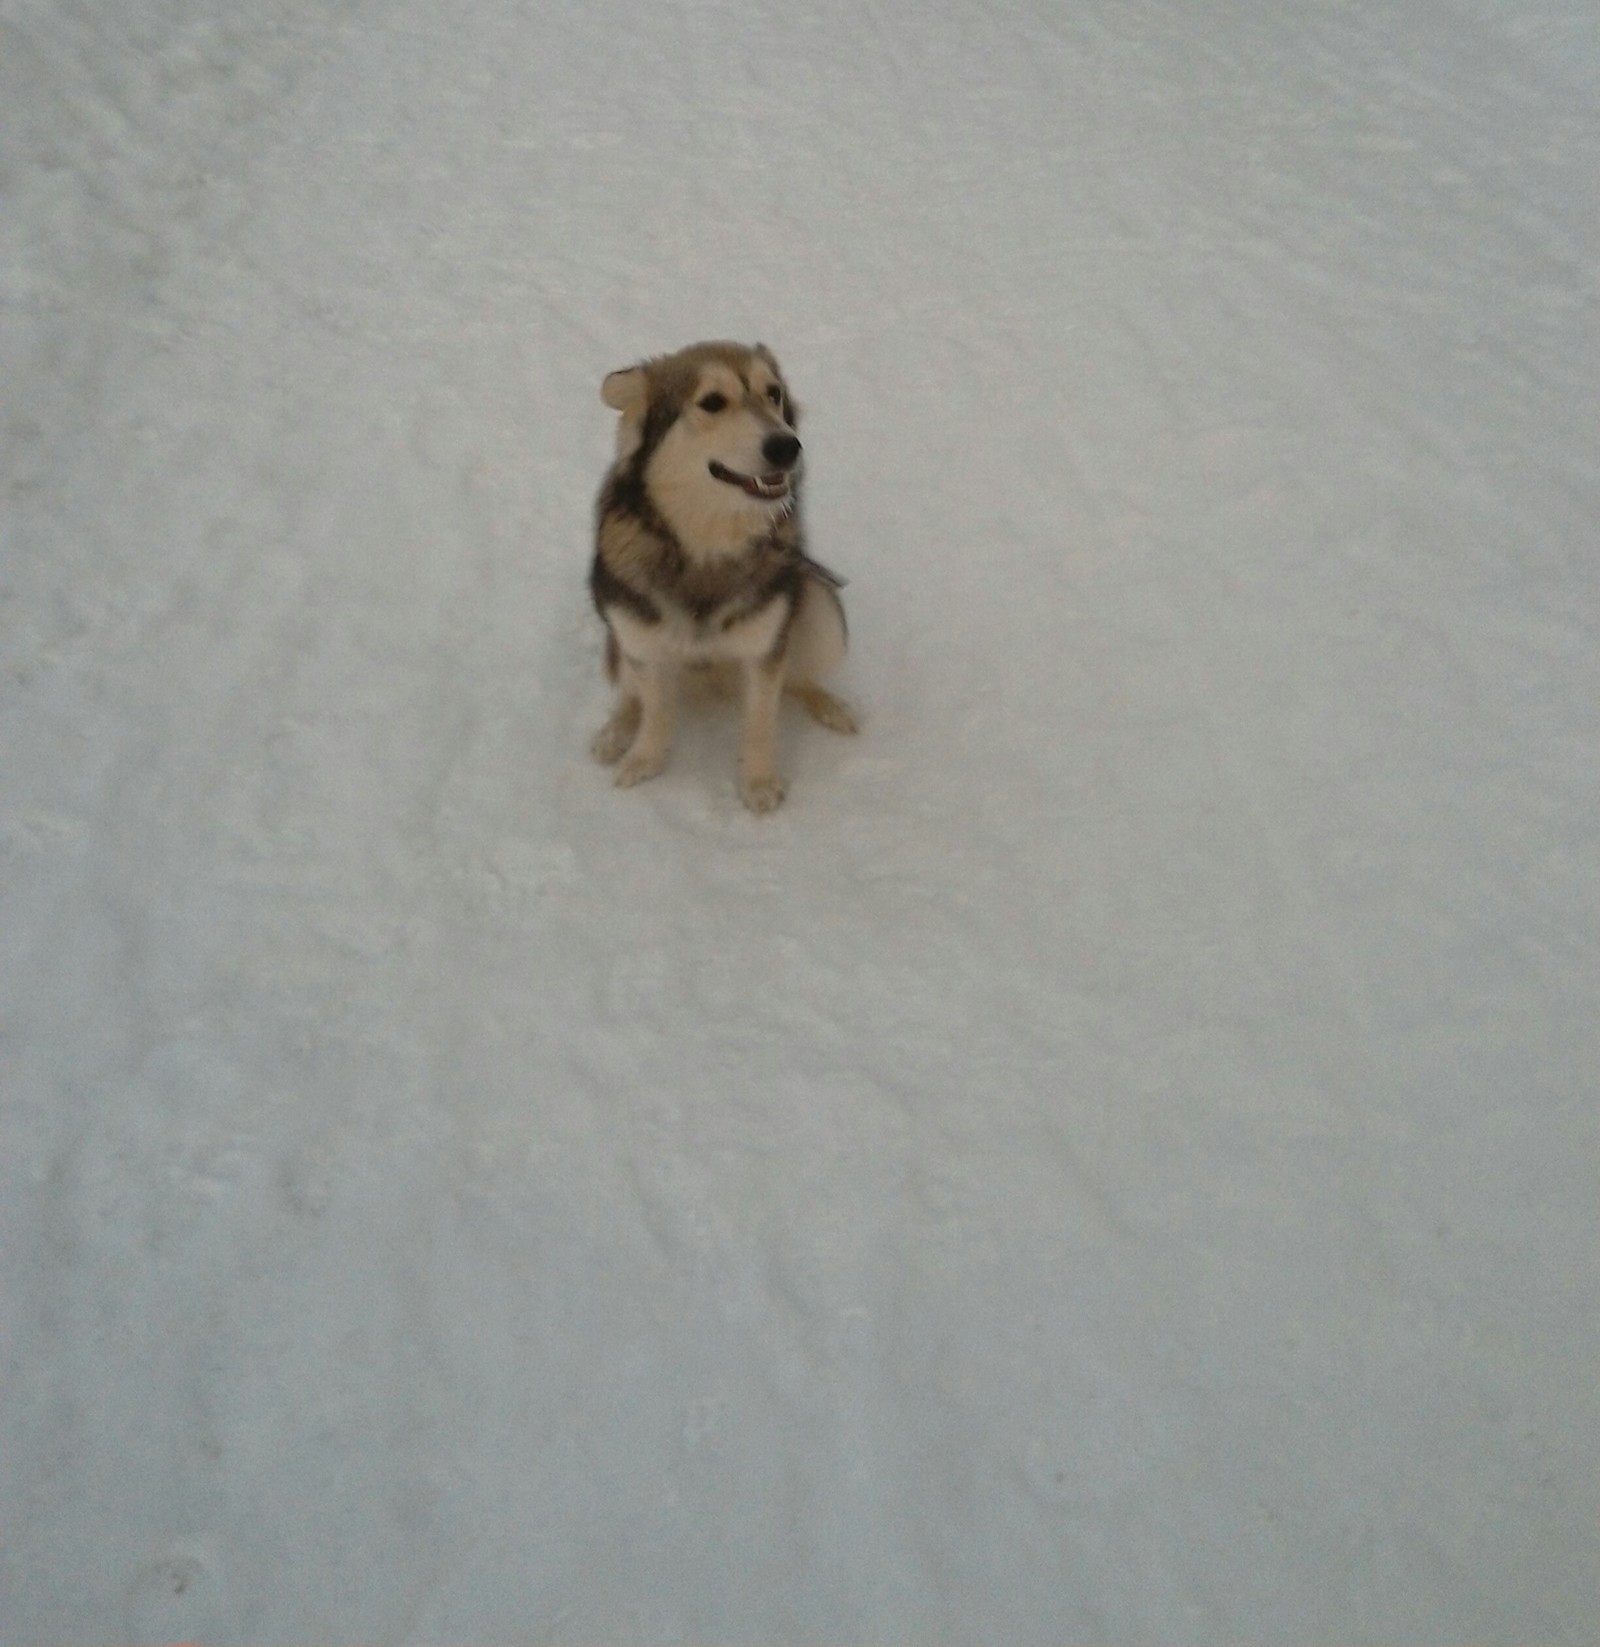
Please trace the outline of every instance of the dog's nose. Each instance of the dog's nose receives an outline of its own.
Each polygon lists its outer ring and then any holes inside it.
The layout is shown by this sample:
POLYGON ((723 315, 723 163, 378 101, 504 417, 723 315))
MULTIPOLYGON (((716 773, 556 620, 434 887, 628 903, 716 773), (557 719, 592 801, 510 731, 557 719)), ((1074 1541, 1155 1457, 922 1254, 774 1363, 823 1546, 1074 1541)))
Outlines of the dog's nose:
POLYGON ((801 451, 801 444, 797 437, 789 434, 774 433, 765 438, 762 447, 762 457, 777 469, 788 469, 793 467, 801 451))

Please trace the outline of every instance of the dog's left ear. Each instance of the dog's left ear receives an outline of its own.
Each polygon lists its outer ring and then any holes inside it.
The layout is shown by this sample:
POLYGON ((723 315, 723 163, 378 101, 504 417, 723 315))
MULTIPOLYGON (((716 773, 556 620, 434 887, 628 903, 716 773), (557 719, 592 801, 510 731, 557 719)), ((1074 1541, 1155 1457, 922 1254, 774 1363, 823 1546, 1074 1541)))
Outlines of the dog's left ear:
POLYGON ((610 372, 602 382, 601 397, 606 405, 623 414, 641 411, 647 398, 647 379, 642 365, 610 372))
POLYGON ((778 379, 783 391, 787 405, 787 421, 792 428, 798 426, 801 409, 790 394, 784 381, 781 367, 771 349, 763 343, 757 342, 753 351, 759 358, 763 359, 778 379))

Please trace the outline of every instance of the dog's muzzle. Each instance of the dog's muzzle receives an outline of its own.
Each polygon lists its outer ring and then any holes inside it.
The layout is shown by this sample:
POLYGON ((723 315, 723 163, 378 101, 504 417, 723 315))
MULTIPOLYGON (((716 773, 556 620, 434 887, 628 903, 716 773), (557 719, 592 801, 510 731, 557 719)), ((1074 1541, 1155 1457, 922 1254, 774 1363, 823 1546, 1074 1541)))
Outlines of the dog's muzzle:
POLYGON ((773 467, 761 476, 741 474, 714 460, 708 466, 713 478, 738 487, 751 496, 768 501, 775 501, 787 495, 791 484, 791 474, 801 454, 801 442, 792 434, 774 433, 767 436, 762 444, 761 453, 763 459, 773 467))

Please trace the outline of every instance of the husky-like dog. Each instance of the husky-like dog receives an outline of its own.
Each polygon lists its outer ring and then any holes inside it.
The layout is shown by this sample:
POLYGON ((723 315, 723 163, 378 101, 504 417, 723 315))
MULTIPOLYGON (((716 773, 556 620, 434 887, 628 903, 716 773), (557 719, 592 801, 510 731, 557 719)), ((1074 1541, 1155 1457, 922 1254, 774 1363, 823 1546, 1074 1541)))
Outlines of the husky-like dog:
POLYGON ((661 772, 670 752, 681 669, 737 666, 744 687, 739 792, 751 811, 766 813, 781 804, 786 790, 775 763, 779 698, 786 689, 820 723, 838 732, 857 730, 851 709, 819 684, 845 655, 846 625, 836 577, 806 555, 799 517, 801 444, 794 431, 799 417, 774 355, 764 346, 709 341, 608 374, 600 390, 605 403, 620 414, 615 458, 597 499, 597 543, 589 581, 595 605, 607 628, 606 670, 619 689, 617 705, 591 746, 598 761, 617 765, 616 784, 632 786, 661 772))

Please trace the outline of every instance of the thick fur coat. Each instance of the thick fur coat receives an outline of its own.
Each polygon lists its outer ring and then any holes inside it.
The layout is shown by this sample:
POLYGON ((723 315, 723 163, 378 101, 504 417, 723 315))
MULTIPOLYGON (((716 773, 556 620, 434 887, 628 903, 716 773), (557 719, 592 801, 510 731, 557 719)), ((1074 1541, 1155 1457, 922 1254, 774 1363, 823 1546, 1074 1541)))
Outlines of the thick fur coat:
POLYGON ((856 730, 851 709, 820 684, 844 658, 846 629, 838 579, 806 554, 799 505, 803 463, 796 408, 775 357, 764 347, 710 341, 611 373, 602 384, 602 399, 619 414, 616 455, 598 496, 596 547, 589 580, 594 603, 607 628, 606 670, 619 689, 616 707, 594 742, 595 757, 617 767, 616 782, 625 788, 660 773, 670 753, 682 671, 738 672, 743 699, 739 773, 740 796, 754 812, 771 811, 786 794, 776 763, 779 701, 786 690, 820 723, 843 733, 856 730))

